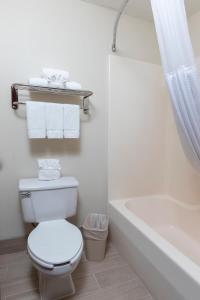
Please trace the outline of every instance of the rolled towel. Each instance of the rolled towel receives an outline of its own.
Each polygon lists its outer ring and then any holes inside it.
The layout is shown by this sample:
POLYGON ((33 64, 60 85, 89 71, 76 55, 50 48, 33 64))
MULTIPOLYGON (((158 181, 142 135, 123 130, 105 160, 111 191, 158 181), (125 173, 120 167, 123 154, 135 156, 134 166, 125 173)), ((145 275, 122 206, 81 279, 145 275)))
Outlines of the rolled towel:
POLYGON ((47 181, 59 179, 61 176, 60 170, 47 170, 41 169, 40 171, 39 169, 38 178, 40 180, 47 180, 47 181))
POLYGON ((59 159, 38 159, 38 167, 39 169, 54 170, 61 170, 61 167, 59 159))
POLYGON ((47 68, 43 68, 42 73, 43 73, 43 77, 50 81, 62 82, 66 82, 69 81, 70 76, 68 71, 67 71, 56 69, 47 68))
POLYGON ((70 81, 65 83, 66 88, 74 90, 81 90, 82 88, 81 84, 77 82, 73 81, 70 81))
POLYGON ((42 86, 47 87, 48 85, 48 80, 44 78, 30 78, 28 81, 29 84, 35 86, 42 86))

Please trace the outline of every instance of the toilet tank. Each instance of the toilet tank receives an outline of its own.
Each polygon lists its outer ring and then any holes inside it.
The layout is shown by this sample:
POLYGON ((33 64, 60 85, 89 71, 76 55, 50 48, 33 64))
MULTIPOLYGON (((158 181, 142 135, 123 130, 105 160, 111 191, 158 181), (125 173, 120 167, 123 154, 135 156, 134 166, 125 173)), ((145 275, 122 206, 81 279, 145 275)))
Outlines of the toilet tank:
POLYGON ((19 193, 21 201, 23 217, 25 222, 30 223, 38 223, 44 221, 59 219, 65 219, 72 216, 76 215, 77 203, 77 197, 78 181, 73 177, 62 177, 58 179, 50 181, 41 181, 36 178, 22 179, 19 182, 19 193))

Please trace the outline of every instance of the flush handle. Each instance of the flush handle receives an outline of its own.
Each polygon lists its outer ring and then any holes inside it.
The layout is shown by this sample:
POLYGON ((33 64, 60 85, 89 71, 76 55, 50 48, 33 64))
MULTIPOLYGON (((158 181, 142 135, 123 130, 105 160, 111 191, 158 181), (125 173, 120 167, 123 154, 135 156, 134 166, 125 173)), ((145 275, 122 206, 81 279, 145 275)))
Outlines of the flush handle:
POLYGON ((31 192, 20 192, 20 196, 24 198, 30 198, 31 196, 31 192))

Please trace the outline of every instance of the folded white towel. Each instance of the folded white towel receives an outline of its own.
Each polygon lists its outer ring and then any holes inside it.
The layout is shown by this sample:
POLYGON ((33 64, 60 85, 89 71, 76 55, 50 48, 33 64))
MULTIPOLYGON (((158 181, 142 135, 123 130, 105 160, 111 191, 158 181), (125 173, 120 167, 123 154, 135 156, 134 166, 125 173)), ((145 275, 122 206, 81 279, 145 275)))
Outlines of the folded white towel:
POLYGON ((63 105, 54 103, 47 103, 46 106, 46 119, 47 137, 50 139, 62 139, 63 137, 63 105))
POLYGON ((56 81, 49 81, 48 86, 50 87, 63 89, 67 88, 65 86, 65 83, 56 81))
POLYGON ((44 78, 30 78, 28 81, 30 85, 37 86, 42 86, 47 87, 48 85, 48 80, 44 78))
POLYGON ((60 178, 61 176, 60 170, 47 170, 41 169, 40 171, 39 169, 38 178, 40 180, 55 180, 60 178))
POLYGON ((80 110, 79 105, 77 105, 65 104, 64 107, 64 138, 79 138, 80 134, 80 110))
POLYGON ((44 138, 46 137, 46 133, 45 114, 45 103, 32 101, 27 101, 26 105, 27 119, 28 135, 30 139, 34 139, 44 138))
POLYGON ((77 82, 73 81, 70 81, 65 83, 66 88, 76 90, 81 90, 82 88, 81 84, 77 82))
POLYGON ((39 169, 54 170, 61 170, 61 167, 59 159, 38 159, 38 167, 39 169))
POLYGON ((61 70, 57 69, 45 68, 43 68, 43 77, 50 81, 65 82, 69 81, 70 76, 68 71, 61 70))

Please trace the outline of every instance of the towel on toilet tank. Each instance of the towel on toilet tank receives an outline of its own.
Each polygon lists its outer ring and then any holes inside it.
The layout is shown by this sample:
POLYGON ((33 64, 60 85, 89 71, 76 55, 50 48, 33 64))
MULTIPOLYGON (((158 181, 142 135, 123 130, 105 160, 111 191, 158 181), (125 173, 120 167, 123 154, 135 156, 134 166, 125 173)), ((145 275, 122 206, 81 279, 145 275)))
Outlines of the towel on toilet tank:
POLYGON ((49 170, 41 169, 43 170, 39 170, 38 177, 39 180, 45 181, 49 181, 59 179, 61 177, 60 170, 49 170))
POLYGON ((38 165, 39 169, 38 178, 40 180, 55 180, 60 178, 61 176, 61 168, 60 161, 57 159, 38 159, 38 165))
POLYGON ((57 169, 55 170, 61 170, 61 167, 59 159, 38 159, 38 165, 39 169, 53 170, 57 169))

